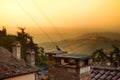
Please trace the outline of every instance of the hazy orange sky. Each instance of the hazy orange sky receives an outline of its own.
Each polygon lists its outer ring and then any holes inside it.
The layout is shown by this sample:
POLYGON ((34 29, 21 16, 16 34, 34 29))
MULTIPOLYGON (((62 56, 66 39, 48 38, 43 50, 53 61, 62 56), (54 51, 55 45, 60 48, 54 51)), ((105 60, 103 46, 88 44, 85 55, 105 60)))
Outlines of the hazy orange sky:
POLYGON ((19 26, 33 28, 29 31, 40 29, 40 27, 49 30, 48 28, 50 28, 53 26, 54 26, 59 29, 60 28, 62 27, 67 28, 89 28, 87 29, 94 28, 100 28, 108 30, 111 29, 119 30, 120 28, 120 0, 0 0, 0 26, 5 26, 12 31, 14 29, 19 26), (36 24, 37 22, 37 26, 36 24))
POLYGON ((32 26, 36 26, 35 24, 26 13, 25 11, 20 8, 20 5, 30 14, 38 24, 44 27, 47 26, 52 26, 49 21, 48 21, 44 15, 48 15, 47 16, 55 26, 60 27, 80 27, 84 26, 109 25, 120 25, 120 0, 0 0, 0 25, 13 26, 32 26), (42 12, 41 10, 42 8, 42 12))

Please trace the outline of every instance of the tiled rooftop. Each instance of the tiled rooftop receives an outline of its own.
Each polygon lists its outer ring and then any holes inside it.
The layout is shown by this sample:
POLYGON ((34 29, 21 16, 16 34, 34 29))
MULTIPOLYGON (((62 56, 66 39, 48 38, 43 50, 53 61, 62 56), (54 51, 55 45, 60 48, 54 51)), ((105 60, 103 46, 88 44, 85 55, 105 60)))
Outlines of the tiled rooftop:
POLYGON ((21 60, 20 61, 13 57, 12 53, 10 53, 7 49, 0 47, 0 79, 6 78, 14 76, 16 76, 24 74, 31 73, 37 71, 37 68, 36 67, 34 68, 26 66, 26 65, 25 61, 21 60))
POLYGON ((93 80, 120 80, 120 69, 115 68, 101 67, 91 67, 90 75, 90 79, 93 80))

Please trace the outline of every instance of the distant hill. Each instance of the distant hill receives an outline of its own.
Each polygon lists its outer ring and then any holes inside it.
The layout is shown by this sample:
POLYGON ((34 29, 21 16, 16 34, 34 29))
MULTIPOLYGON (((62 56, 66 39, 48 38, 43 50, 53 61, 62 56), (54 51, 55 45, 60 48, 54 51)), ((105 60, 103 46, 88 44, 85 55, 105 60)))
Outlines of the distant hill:
MULTIPOLYGON (((116 46, 120 47, 120 33, 105 32, 103 33, 93 32, 95 33, 90 33, 79 36, 69 39, 62 40, 57 42, 55 42, 61 49, 69 51, 71 53, 87 54, 90 54, 97 49, 103 48, 104 49, 108 50, 112 48, 112 45, 116 45, 116 46)), ((54 44, 50 42, 47 42, 43 44, 39 44, 46 49, 45 50, 45 51, 49 51, 54 50, 56 49, 54 44)))

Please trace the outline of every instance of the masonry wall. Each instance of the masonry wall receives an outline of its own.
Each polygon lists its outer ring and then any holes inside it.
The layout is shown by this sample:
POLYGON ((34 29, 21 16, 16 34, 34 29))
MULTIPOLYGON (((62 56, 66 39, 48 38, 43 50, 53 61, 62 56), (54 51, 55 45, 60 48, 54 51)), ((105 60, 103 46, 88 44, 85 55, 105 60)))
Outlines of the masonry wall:
POLYGON ((71 68, 67 67, 61 67, 57 66, 55 69, 55 80, 90 80, 90 72, 85 72, 80 74, 80 75, 76 72, 80 70, 76 68, 73 68, 69 67, 71 68))
POLYGON ((31 56, 32 55, 28 54, 26 56, 27 61, 27 65, 31 66, 31 56))
POLYGON ((80 75, 80 80, 90 80, 90 72, 86 72, 81 74, 80 75))
POLYGON ((13 49, 13 55, 16 59, 20 60, 21 58, 21 50, 20 46, 18 47, 19 46, 14 46, 13 49))
POLYGON ((55 67, 54 69, 55 62, 54 58, 51 56, 49 56, 48 59, 49 71, 48 70, 49 75, 48 75, 51 80, 54 80, 55 74, 55 67))
POLYGON ((88 67, 84 67, 80 68, 80 80, 90 80, 90 66, 86 66, 88 67))
POLYGON ((80 71, 78 70, 80 69, 77 70, 77 68, 73 68, 65 67, 61 67, 57 66, 55 69, 55 80, 81 80, 79 78, 80 76, 77 71, 80 71))

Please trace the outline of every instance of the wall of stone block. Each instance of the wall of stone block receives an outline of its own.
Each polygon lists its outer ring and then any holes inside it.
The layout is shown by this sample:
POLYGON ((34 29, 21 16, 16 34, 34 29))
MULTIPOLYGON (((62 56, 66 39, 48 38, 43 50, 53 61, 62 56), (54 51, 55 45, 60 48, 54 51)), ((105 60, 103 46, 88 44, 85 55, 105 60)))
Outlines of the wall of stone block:
MULTIPOLYGON (((55 69, 55 80, 81 80, 79 79, 80 75, 76 72, 77 70, 78 69, 72 68, 62 67, 58 67, 58 65, 55 69)), ((80 70, 78 70, 78 71, 79 71, 80 70)))

